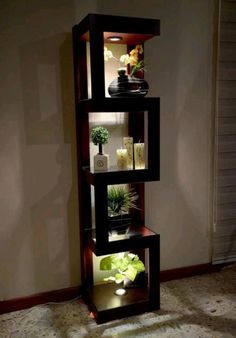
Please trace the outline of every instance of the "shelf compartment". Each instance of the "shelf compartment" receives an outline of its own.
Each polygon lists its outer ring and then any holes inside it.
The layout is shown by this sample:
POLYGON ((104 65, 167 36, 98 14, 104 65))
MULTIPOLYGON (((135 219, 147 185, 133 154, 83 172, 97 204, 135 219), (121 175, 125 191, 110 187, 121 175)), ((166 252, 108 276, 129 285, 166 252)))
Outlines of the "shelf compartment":
MULTIPOLYGON (((83 112, 91 113, 102 112, 125 112, 133 119, 142 117, 137 128, 144 129, 144 124, 147 123, 147 141, 146 139, 147 148, 146 169, 132 170, 119 170, 119 172, 115 166, 109 168, 109 170, 101 172, 94 172, 92 168, 87 165, 89 163, 84 163, 82 170, 88 183, 95 185, 98 180, 102 180, 103 184, 115 184, 133 182, 158 181, 160 177, 160 102, 159 98, 127 99, 118 99, 88 100, 84 100, 79 102, 79 111, 77 117, 80 121, 80 125, 87 125, 88 129, 88 114, 83 114, 83 112), (156 125, 156 129, 152 127, 156 125)), ((87 130, 86 134, 82 135, 79 143, 81 146, 81 152, 85 151, 82 145, 86 139, 89 139, 89 131, 87 130)), ((90 162, 88 158, 86 162, 90 162)), ((136 138, 136 143, 139 141, 136 138)))
MULTIPOLYGON (((149 242, 154 236, 156 234, 143 225, 145 224, 141 217, 133 217, 131 222, 130 235, 120 240, 121 236, 111 241, 112 236, 109 236, 110 225, 108 217, 108 185, 106 184, 105 179, 98 180, 94 186, 94 227, 95 229, 93 233, 92 232, 88 233, 89 236, 87 237, 91 239, 91 246, 96 254, 102 254, 102 252, 108 252, 112 249, 113 250, 122 251, 122 246, 124 245, 126 250, 130 245, 134 248, 139 247, 140 243, 140 238, 143 238, 144 242, 146 242, 142 244, 147 245, 149 242), (132 237, 132 241, 130 241, 130 237, 132 237), (93 240, 94 237, 97 240, 93 240)), ((92 228, 92 222, 87 228, 92 228)), ((123 183, 125 177, 121 176, 123 183)))
MULTIPOLYGON (((89 41, 90 52, 91 76, 91 96, 94 98, 105 98, 104 58, 104 43, 108 42, 107 38, 112 35, 119 35, 122 39, 121 43, 132 46, 136 44, 142 44, 149 39, 160 34, 160 21, 155 19, 151 19, 128 17, 111 16, 94 14, 89 14, 77 25, 73 26, 73 38, 75 49, 74 51, 76 56, 79 55, 80 59, 78 63, 78 73, 76 75, 76 81, 80 87, 87 85, 87 75, 85 74, 87 53, 86 48, 87 41, 89 41)), ((78 96, 80 100, 88 97, 88 90, 83 90, 78 96)))
POLYGON ((97 285, 89 289, 87 296, 87 301, 92 312, 98 324, 114 319, 121 318, 141 313, 148 311, 155 310, 159 309, 158 297, 157 295, 156 303, 152 304, 149 300, 149 292, 148 287, 129 288, 127 294, 123 296, 118 296, 113 293, 117 287, 114 283, 105 284, 97 285))
MULTIPOLYGON (((132 287, 127 288, 127 294, 123 296, 118 296, 113 293, 117 288, 116 283, 107 283, 88 287, 86 300, 97 322, 100 323, 114 319, 145 312, 146 311, 156 310, 160 308, 160 236, 155 234, 150 230, 144 227, 143 226, 144 236, 143 238, 142 235, 136 243, 138 245, 132 245, 135 241, 133 237, 129 241, 129 248, 125 251, 132 251, 136 249, 148 249, 148 262, 147 279, 145 283, 140 283, 140 286, 132 287), (150 239, 148 243, 145 242, 145 237, 150 239)), ((122 248, 119 252, 124 250, 125 245, 122 244, 122 248)), ((117 242, 112 242, 111 245, 113 245, 117 242)), ((114 254, 114 246, 112 252, 114 254)))

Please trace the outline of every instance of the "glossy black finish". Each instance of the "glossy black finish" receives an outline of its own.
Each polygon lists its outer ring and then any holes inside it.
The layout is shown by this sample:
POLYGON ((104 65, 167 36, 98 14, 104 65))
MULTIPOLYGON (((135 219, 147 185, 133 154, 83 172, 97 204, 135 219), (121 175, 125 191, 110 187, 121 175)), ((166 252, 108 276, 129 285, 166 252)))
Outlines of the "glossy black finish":
POLYGON ((109 95, 112 97, 143 97, 147 95, 149 88, 148 82, 143 79, 142 79, 132 76, 122 75, 124 76, 119 76, 118 78, 113 80, 110 84, 108 88, 109 95))

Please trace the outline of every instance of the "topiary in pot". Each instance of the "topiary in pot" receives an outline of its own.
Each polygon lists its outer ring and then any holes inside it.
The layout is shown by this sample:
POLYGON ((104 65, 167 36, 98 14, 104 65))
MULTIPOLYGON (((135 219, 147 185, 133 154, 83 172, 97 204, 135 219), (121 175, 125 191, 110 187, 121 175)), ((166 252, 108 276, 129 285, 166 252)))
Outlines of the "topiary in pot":
POLYGON ((103 154, 103 150, 102 148, 103 144, 104 144, 108 143, 109 135, 109 133, 107 129, 103 127, 99 126, 95 127, 91 130, 91 139, 94 144, 94 145, 98 145, 99 149, 99 150, 98 154, 94 156, 94 170, 96 171, 100 171, 107 170, 109 166, 109 157, 107 154, 103 154))
POLYGON ((108 143, 109 135, 109 133, 107 129, 103 127, 99 126, 98 127, 94 127, 91 131, 91 137, 92 141, 94 144, 99 146, 99 154, 103 154, 102 145, 108 143))

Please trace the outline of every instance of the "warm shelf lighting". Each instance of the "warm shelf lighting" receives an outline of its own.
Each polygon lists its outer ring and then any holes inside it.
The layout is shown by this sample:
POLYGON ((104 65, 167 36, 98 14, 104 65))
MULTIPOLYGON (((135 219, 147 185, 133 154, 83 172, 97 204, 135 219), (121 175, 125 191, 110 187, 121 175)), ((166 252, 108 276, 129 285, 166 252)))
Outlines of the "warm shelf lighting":
POLYGON ((120 288, 116 290, 115 293, 116 295, 121 296, 126 294, 127 293, 125 289, 121 288, 120 288))
POLYGON ((122 40, 122 37, 120 36, 111 36, 107 37, 107 39, 113 42, 117 42, 122 40))

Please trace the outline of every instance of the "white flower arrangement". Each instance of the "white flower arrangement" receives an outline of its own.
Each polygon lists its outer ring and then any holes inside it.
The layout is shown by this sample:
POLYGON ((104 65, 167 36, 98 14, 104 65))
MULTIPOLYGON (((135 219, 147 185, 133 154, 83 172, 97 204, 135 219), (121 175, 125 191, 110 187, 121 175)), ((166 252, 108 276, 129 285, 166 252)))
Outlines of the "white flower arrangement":
MULTIPOLYGON (((121 55, 119 59, 113 56, 113 54, 105 45, 104 50, 104 59, 105 61, 109 61, 109 59, 114 59, 120 63, 124 64, 125 66, 130 65, 131 67, 131 76, 135 74, 138 70, 144 70, 144 64, 143 60, 140 60, 140 55, 144 54, 143 53, 143 49, 142 45, 136 45, 136 47, 129 52, 131 53, 127 54, 121 55)), ((125 70, 127 69, 123 67, 119 67, 121 68, 118 68, 118 74, 120 70, 125 70)))

